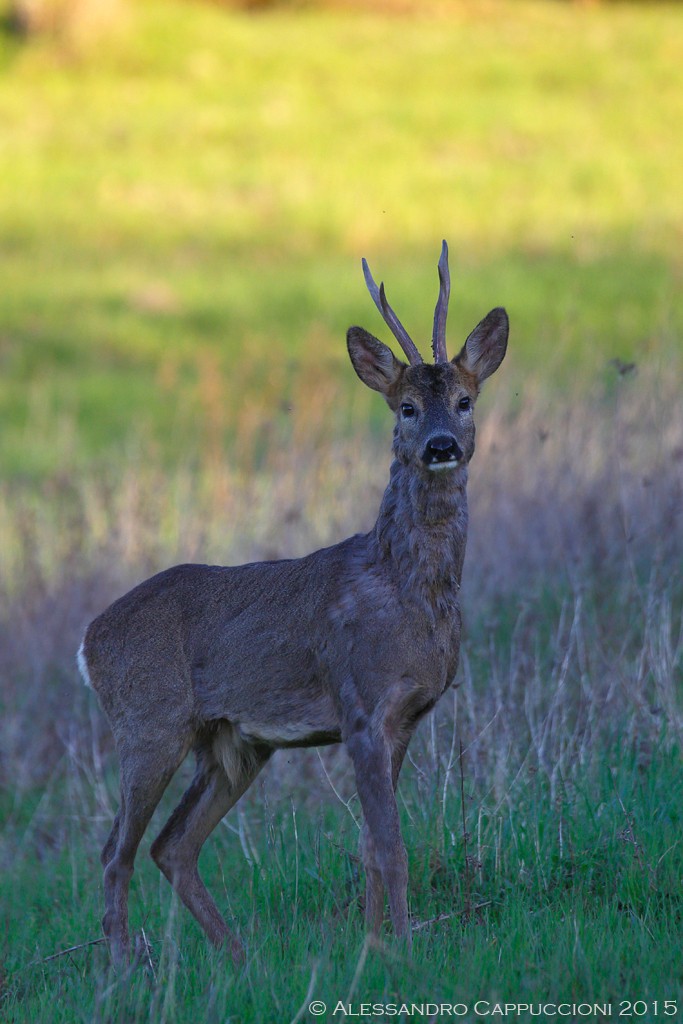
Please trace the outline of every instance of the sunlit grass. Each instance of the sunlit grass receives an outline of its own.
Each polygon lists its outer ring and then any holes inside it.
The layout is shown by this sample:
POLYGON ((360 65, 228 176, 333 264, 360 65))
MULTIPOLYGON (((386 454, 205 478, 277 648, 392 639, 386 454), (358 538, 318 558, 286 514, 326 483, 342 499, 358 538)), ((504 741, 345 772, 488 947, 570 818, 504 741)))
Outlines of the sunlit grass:
POLYGON ((359 276, 360 255, 367 255, 414 335, 424 342, 430 330, 440 238, 450 239, 454 280, 451 349, 492 305, 505 304, 513 319, 508 379, 521 386, 530 375, 562 388, 567 374, 590 381, 612 357, 665 364, 680 355, 681 208, 678 169, 683 163, 679 124, 683 91, 682 12, 675 6, 591 8, 539 3, 454 5, 449 18, 273 12, 255 18, 197 4, 142 2, 106 45, 74 57, 42 41, 23 47, 5 35, 0 98, 0 201, 3 292, 0 302, 0 409, 4 422, 0 459, 4 472, 37 475, 120 454, 143 436, 176 453, 185 440, 197 445, 197 431, 173 434, 175 407, 189 403, 204 349, 214 350, 235 386, 230 403, 257 401, 265 358, 277 361, 285 389, 301 357, 350 381, 342 334, 351 321, 382 331, 359 276), (50 432, 62 439, 54 459, 44 441, 50 432))
POLYGON ((671 128, 680 112, 681 13, 674 7, 577 10, 570 6, 523 2, 455 6, 451 19, 272 13, 263 18, 227 14, 210 6, 142 3, 126 33, 80 63, 63 65, 42 48, 16 53, 6 70, 14 89, 4 91, 2 109, 9 146, 3 189, 13 197, 11 224, 39 226, 38 210, 52 200, 54 217, 77 235, 92 237, 108 227, 141 241, 156 250, 170 240, 195 237, 203 227, 212 240, 268 252, 319 255, 321 244, 353 254, 358 246, 414 248, 449 229, 462 244, 490 253, 522 243, 583 252, 615 234, 674 252, 681 213, 674 182, 683 143, 671 128))

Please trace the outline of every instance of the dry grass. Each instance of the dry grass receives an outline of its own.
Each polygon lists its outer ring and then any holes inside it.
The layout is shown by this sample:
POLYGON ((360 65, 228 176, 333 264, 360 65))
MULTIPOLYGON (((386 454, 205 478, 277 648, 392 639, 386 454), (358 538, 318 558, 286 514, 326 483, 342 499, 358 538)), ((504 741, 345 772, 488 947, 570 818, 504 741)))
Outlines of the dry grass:
MULTIPOLYGON (((483 400, 477 452, 471 471, 471 522, 464 601, 467 640, 457 705, 483 778, 504 779, 500 758, 523 765, 533 751, 534 765, 564 775, 575 759, 586 760, 593 746, 621 732, 646 748, 664 728, 672 739, 681 738, 681 718, 674 685, 681 658, 681 563, 683 528, 683 421, 675 394, 641 374, 617 375, 607 393, 548 403, 538 394, 517 411, 483 400)), ((339 436, 326 412, 336 404, 333 386, 314 388, 304 379, 281 428, 266 415, 269 405, 245 411, 242 430, 225 443, 220 375, 205 368, 205 453, 202 460, 181 462, 170 470, 139 457, 122 469, 110 467, 95 478, 49 479, 37 491, 10 484, 0 490, 1 567, 0 610, 3 783, 20 790, 49 775, 73 745, 91 751, 94 730, 107 747, 106 728, 88 703, 76 675, 73 654, 87 620, 127 587, 166 565, 186 560, 230 563, 300 554, 371 526, 389 470, 388 440, 380 446, 363 425, 354 436, 339 436)))
MULTIPOLYGON (((413 741, 399 791, 411 859, 411 892, 420 978, 432 993, 455 972, 488 994, 500 985, 541 996, 568 990, 567 968, 579 939, 588 952, 577 992, 623 992, 619 963, 642 967, 639 991, 675 996, 669 952, 680 924, 678 795, 683 727, 680 686, 683 657, 682 584, 683 428, 675 394, 641 375, 617 377, 609 393, 548 405, 539 392, 518 409, 500 407, 496 391, 482 401, 478 450, 471 474, 471 539, 466 567, 465 640, 457 686, 422 725, 413 741), (540 963, 538 978, 523 968, 534 955, 540 963)), ((110 828, 118 799, 110 734, 93 698, 78 679, 73 657, 85 622, 114 596, 154 569, 185 558, 226 561, 300 553, 371 525, 388 472, 388 440, 380 446, 364 423, 349 437, 329 425, 334 396, 321 392, 311 404, 296 399, 285 429, 264 431, 264 410, 249 410, 250 430, 226 445, 220 409, 221 380, 206 370, 205 459, 183 459, 170 471, 142 456, 92 477, 51 479, 37 491, 12 484, 0 489, 0 701, 0 801, 8 813, 0 857, 11 884, 3 899, 11 924, 5 1003, 18 1022, 29 998, 34 1019, 73 1020, 73 1006, 88 1006, 89 1019, 191 1020, 217 990, 224 1018, 272 1020, 270 1007, 254 1019, 251 1008, 255 990, 283 1000, 290 1020, 321 963, 317 995, 347 991, 351 981, 328 956, 330 930, 345 929, 344 965, 360 919, 362 894, 356 851, 358 804, 344 750, 280 752, 207 844, 203 871, 252 944, 247 975, 233 975, 221 960, 208 960, 201 938, 143 855, 137 861, 133 929, 143 929, 148 970, 132 976, 135 1007, 107 973, 106 952, 96 943, 101 905, 96 852, 110 828), (288 967, 276 994, 272 980, 283 961, 288 967), (64 1005, 51 1002, 56 986, 62 984, 64 1005)), ((381 957, 363 969, 363 991, 387 992, 381 957)), ((166 815, 188 780, 189 764, 173 782, 158 817, 166 815)))

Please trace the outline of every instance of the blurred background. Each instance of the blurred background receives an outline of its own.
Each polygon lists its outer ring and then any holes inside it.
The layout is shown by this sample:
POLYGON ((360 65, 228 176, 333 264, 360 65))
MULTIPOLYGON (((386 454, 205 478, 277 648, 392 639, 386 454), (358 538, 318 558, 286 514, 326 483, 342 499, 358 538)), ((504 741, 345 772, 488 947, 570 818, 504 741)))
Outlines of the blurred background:
POLYGON ((508 358, 479 401, 479 449, 472 470, 472 532, 468 554, 469 618, 484 621, 508 599, 562 588, 628 564, 639 577, 680 557, 683 445, 681 405, 683 224, 683 7, 679 4, 472 0, 207 3, 169 0, 2 0, 0 40, 0 630, 8 774, 13 780, 50 767, 63 751, 63 713, 72 722, 73 654, 86 621, 119 592, 158 568, 179 560, 234 562, 299 554, 372 524, 388 472, 391 423, 380 399, 359 384, 348 362, 343 334, 352 322, 387 336, 365 288, 359 261, 365 256, 413 337, 427 350, 438 284, 436 267, 442 237, 450 243, 453 289, 448 331, 452 353, 491 306, 506 305, 512 324, 508 358), (23 724, 49 708, 43 727, 27 745, 23 724))
POLYGON ((680 5, 471 0, 210 3, 143 0, 5 0, 0 39, 0 367, 0 473, 36 482, 53 473, 72 474, 144 451, 147 461, 201 457, 239 433, 243 444, 262 446, 267 430, 286 431, 292 398, 339 431, 369 415, 389 429, 379 402, 363 394, 347 364, 343 332, 352 321, 384 331, 363 285, 359 260, 365 256, 414 336, 427 344, 437 287, 436 266, 442 236, 449 239, 454 286, 449 333, 452 351, 491 305, 507 305, 513 324, 510 353, 495 401, 508 401, 510 390, 545 385, 556 396, 580 380, 579 392, 612 375, 613 359, 672 373, 680 352, 681 312, 683 117, 683 14, 680 5))

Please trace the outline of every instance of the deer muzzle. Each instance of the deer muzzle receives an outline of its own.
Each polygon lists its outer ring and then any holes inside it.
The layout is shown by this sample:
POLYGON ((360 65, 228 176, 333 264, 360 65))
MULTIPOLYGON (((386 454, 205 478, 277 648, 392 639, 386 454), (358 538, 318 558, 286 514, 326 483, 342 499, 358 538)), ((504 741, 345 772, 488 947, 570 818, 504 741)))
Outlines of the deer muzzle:
POLYGON ((462 460, 463 453, 454 436, 450 434, 440 434, 432 437, 427 441, 422 457, 423 462, 430 471, 438 471, 456 468, 462 460))

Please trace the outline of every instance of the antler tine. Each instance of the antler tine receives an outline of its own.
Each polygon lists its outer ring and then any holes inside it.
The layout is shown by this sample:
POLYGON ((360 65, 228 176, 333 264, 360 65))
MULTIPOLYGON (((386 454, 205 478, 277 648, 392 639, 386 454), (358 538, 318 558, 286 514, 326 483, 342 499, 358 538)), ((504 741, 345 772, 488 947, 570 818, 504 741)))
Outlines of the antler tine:
POLYGON ((443 239, 441 255, 438 266, 440 285, 440 291, 435 310, 432 341, 432 345, 435 363, 448 361, 446 346, 446 325, 450 292, 450 276, 448 262, 448 249, 447 242, 443 239))
POLYGON ((380 313, 401 346, 411 365, 424 362, 417 348, 394 312, 389 305, 386 297, 383 282, 378 288, 371 274, 367 261, 363 257, 362 264, 365 281, 371 296, 380 313))

